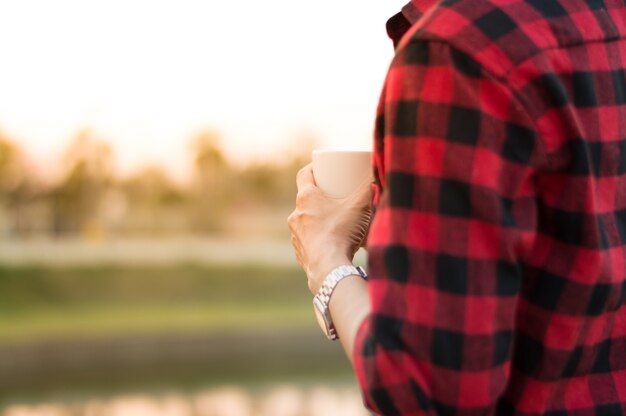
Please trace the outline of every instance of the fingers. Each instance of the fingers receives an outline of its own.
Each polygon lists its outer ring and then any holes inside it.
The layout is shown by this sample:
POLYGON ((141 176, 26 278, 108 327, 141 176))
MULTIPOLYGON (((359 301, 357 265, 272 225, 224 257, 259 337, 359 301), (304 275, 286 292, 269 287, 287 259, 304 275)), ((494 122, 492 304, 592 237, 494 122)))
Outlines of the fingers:
POLYGON ((365 180, 358 186, 357 190, 357 194, 363 198, 367 198, 368 202, 372 201, 371 200, 372 188, 372 180, 369 178, 365 180))
POLYGON ((294 249, 294 253, 296 258, 297 263, 302 267, 303 267, 303 263, 302 259, 300 243, 299 242, 295 235, 292 234, 291 238, 291 242, 294 249))
POLYGON ((294 210, 288 217, 287 220, 287 224, 289 228, 292 233, 295 231, 296 218, 296 214, 294 210))
POLYGON ((302 168, 298 173, 296 179, 297 186, 299 190, 305 189, 307 187, 311 186, 315 186, 315 182, 312 169, 312 164, 310 163, 302 168))

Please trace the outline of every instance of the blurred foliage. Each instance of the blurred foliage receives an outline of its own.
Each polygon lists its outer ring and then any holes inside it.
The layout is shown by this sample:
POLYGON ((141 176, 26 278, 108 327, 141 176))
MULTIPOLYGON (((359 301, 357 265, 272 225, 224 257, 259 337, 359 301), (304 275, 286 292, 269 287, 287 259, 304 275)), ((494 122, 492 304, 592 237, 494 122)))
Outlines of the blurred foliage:
POLYGON ((181 214, 185 211, 188 197, 183 189, 169 178, 166 171, 161 166, 147 166, 128 178, 119 182, 114 190, 110 190, 103 208, 108 213, 107 217, 111 218, 108 228, 109 232, 115 231, 119 233, 132 234, 151 234, 173 232, 186 229, 187 223, 181 214))
POLYGON ((296 137, 293 143, 300 143, 299 150, 287 155, 279 163, 257 162, 242 166, 231 163, 223 152, 219 133, 204 130, 191 139, 190 164, 193 168, 192 175, 186 183, 178 183, 171 178, 164 167, 155 165, 145 166, 127 177, 119 177, 115 170, 115 153, 105 140, 87 129, 78 133, 70 143, 60 160, 61 174, 58 178, 42 178, 28 166, 27 159, 17 145, 7 137, 0 135, 0 236, 16 237, 32 235, 65 236, 79 236, 91 240, 103 239, 110 236, 192 234, 210 235, 240 233, 272 235, 266 228, 284 229, 284 218, 292 206, 296 191, 295 176, 298 170, 308 162, 315 140, 308 136, 296 137))
POLYGON ((15 190, 19 188, 24 183, 25 172, 21 155, 17 147, 6 138, 0 136, 0 195, 4 198, 10 197, 15 190))
POLYGON ((31 175, 27 166, 26 160, 21 150, 6 137, 0 134, 0 237, 12 231, 17 234, 26 235, 34 232, 38 224, 37 220, 40 216, 39 208, 42 189, 36 178, 31 175))
POLYGON ((113 156, 112 149, 105 143, 97 140, 87 131, 83 131, 75 138, 66 151, 64 156, 63 165, 65 171, 62 180, 51 189, 51 194, 53 201, 53 230, 55 234, 64 234, 82 232, 88 232, 90 227, 94 227, 97 220, 94 216, 98 211, 104 193, 112 183, 113 167, 113 156))
POLYGON ((190 198, 191 206, 191 222, 194 230, 207 233, 212 233, 225 230, 225 217, 233 203, 232 192, 235 176, 232 168, 227 161, 219 146, 219 136, 211 132, 203 132, 192 141, 194 174, 191 186, 190 198))

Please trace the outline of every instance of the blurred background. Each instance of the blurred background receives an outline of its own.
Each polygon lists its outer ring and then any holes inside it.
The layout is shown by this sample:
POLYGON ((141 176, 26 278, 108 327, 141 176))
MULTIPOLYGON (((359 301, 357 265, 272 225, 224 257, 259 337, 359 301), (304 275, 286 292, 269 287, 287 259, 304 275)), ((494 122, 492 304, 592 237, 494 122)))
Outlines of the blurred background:
MULTIPOLYGON (((296 171, 309 161, 312 148, 370 149, 377 100, 393 50, 384 30, 386 19, 398 11, 404 1, 364 2, 358 0, 303 2, 280 0, 256 1, 180 0, 0 0, 0 259, 0 416, 245 415, 300 416, 365 415, 356 382, 340 345, 326 341, 316 325, 304 273, 296 266, 285 221, 294 204, 296 171)), ((358 263, 366 263, 365 253, 359 253, 358 263)))

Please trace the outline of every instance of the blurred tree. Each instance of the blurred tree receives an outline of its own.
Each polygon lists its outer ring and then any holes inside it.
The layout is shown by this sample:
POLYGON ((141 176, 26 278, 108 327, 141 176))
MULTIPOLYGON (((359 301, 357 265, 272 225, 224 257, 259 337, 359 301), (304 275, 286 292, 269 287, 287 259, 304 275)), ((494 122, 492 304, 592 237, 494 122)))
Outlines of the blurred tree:
POLYGON ((125 199, 129 206, 126 228, 126 232, 149 234, 176 232, 184 231, 187 227, 188 221, 185 215, 185 206, 188 197, 183 190, 172 181, 165 170, 159 166, 154 165, 146 167, 122 182, 121 186, 125 199))
POLYGON ((311 157, 311 151, 315 146, 316 141, 311 134, 305 133, 294 136, 291 148, 276 151, 274 161, 258 162, 246 165, 236 171, 236 192, 232 193, 236 201, 235 207, 228 213, 233 217, 230 223, 235 233, 242 235, 256 235, 265 238, 289 238, 288 230, 286 226, 285 219, 293 208, 296 192, 296 184, 295 180, 297 171, 309 162, 311 157))
POLYGON ((289 208, 292 208, 297 190, 296 181, 296 176, 299 170, 311 162, 313 149, 319 148, 319 141, 315 134, 307 130, 303 130, 293 138, 291 151, 289 151, 282 167, 283 174, 281 176, 281 188, 283 197, 282 201, 288 204, 289 208))
POLYGON ((54 201, 54 230, 56 235, 83 233, 89 234, 93 233, 97 234, 101 232, 98 228, 98 214, 100 202, 106 190, 111 184, 113 180, 113 152, 109 145, 96 139, 91 132, 85 130, 78 133, 65 152, 63 159, 64 174, 60 182, 53 188, 51 193, 54 201))
POLYGON ((20 150, 4 136, 0 135, 0 198, 5 200, 18 188, 25 182, 25 174, 22 156, 20 150))
POLYGON ((235 181, 232 168, 228 162, 219 144, 219 137, 215 132, 205 131, 199 134, 193 139, 192 143, 194 174, 191 189, 190 201, 192 230, 204 233, 213 233, 223 231, 227 228, 226 220, 228 211, 234 200, 235 181))
POLYGON ((284 218, 293 207, 296 190, 295 175, 300 168, 310 162, 311 150, 316 147, 316 139, 306 131, 293 137, 292 146, 277 153, 276 162, 258 162, 245 165, 232 165, 223 152, 218 134, 210 131, 201 132, 192 141, 191 163, 193 167, 193 175, 190 182, 183 186, 172 181, 164 167, 148 166, 125 180, 119 180, 114 177, 112 149, 86 129, 78 133, 64 153, 61 179, 52 185, 37 181, 28 169, 21 151, 17 146, 0 134, 0 234, 26 234, 33 230, 52 232, 56 235, 80 234, 97 238, 106 233, 141 234, 198 232, 204 234, 230 232, 249 235, 277 235, 276 230, 284 230, 284 218))
POLYGON ((20 236, 45 227, 41 224, 45 219, 41 211, 42 206, 40 185, 32 173, 28 170, 25 158, 20 148, 9 140, 6 136, 0 134, 0 230, 2 234, 16 235, 20 236))
POLYGON ((185 201, 185 197, 183 193, 172 181, 163 167, 155 165, 145 167, 124 181, 123 185, 128 197, 129 202, 134 205, 146 207, 152 209, 157 209, 161 206, 177 205, 185 201))
POLYGON ((220 140, 218 134, 210 131, 204 131, 197 135, 192 142, 192 147, 194 151, 194 162, 196 177, 202 181, 214 181, 219 180, 220 175, 229 169, 228 163, 224 154, 219 145, 220 140))
POLYGON ((269 163, 256 163, 247 166, 242 169, 238 176, 246 190, 247 196, 254 199, 267 200, 271 200, 278 190, 277 187, 277 180, 280 175, 280 170, 277 165, 269 163))
POLYGON ((292 148, 282 152, 281 157, 277 158, 279 162, 256 163, 247 166, 239 172, 239 182, 245 191, 244 195, 255 203, 272 208, 290 206, 294 203, 295 194, 297 190, 295 181, 297 172, 311 161, 311 152, 316 146, 317 141, 311 133, 305 131, 294 136, 292 148))

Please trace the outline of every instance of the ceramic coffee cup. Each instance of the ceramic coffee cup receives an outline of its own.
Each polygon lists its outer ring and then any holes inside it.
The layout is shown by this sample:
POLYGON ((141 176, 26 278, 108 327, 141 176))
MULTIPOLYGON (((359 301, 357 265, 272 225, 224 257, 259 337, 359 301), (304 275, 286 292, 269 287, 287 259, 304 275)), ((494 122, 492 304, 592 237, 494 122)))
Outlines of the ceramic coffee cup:
POLYGON ((317 186, 326 194, 335 198, 344 198, 353 192, 360 185, 367 180, 371 180, 372 176, 372 152, 368 151, 345 151, 323 150, 314 150, 312 154, 312 166, 314 178, 317 186))

